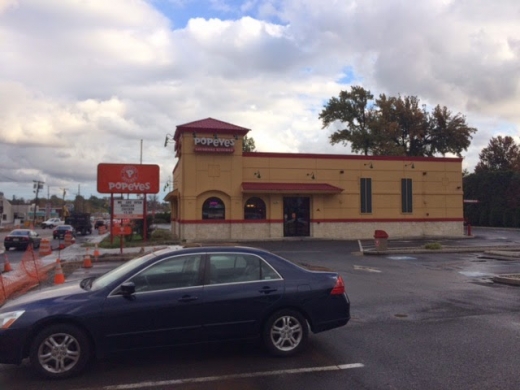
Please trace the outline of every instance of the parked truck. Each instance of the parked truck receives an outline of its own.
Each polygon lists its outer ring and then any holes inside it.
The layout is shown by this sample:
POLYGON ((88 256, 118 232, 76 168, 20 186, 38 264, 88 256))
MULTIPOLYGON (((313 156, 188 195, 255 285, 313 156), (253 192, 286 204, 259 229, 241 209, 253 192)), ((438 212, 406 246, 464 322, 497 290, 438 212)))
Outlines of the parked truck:
POLYGON ((92 233, 92 226, 90 213, 73 213, 69 216, 65 217, 65 224, 71 225, 75 229, 76 233, 84 235, 92 233))
POLYGON ((65 223, 59 218, 51 218, 41 223, 41 227, 44 229, 49 228, 51 229, 59 225, 63 225, 65 223))

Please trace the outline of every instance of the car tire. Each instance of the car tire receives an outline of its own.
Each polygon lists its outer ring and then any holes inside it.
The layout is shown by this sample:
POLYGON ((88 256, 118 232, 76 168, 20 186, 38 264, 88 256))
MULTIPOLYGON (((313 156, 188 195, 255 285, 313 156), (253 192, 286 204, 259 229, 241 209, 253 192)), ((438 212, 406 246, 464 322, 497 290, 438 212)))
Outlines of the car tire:
POLYGON ((274 313, 267 321, 264 326, 262 338, 265 346, 270 353, 276 356, 289 356, 297 353, 304 348, 308 338, 308 325, 306 319, 297 311, 289 309, 284 309, 274 313))
POLYGON ((59 379, 71 377, 79 374, 86 366, 92 357, 90 341, 84 331, 74 325, 68 324, 56 324, 45 328, 36 335, 31 345, 30 352, 30 362, 34 369, 43 377, 54 379, 59 379))

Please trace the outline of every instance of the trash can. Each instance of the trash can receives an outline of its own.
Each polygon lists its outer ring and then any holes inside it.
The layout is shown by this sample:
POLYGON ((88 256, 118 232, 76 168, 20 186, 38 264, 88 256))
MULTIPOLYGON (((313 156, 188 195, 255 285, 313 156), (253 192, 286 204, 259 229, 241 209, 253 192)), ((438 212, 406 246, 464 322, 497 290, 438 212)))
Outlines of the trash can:
POLYGON ((388 235, 385 231, 381 230, 376 230, 374 234, 375 243, 375 247, 377 251, 383 251, 387 250, 388 246, 387 245, 388 235))

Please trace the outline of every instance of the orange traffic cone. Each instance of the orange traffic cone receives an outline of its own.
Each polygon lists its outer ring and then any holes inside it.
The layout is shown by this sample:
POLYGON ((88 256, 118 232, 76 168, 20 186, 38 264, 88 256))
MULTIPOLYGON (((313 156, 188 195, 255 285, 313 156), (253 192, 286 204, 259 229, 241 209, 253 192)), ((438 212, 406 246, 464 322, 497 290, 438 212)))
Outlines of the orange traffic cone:
POLYGON ((4 272, 8 272, 12 271, 12 268, 8 259, 7 255, 4 252, 4 272))
POLYGON ((95 244, 95 249, 93 255, 94 253, 94 260, 97 261, 98 261, 99 255, 98 244, 95 244))
POLYGON ((87 247, 86 252, 86 254, 84 258, 83 264, 83 268, 91 268, 92 266, 92 264, 90 256, 87 247))
POLYGON ((63 272, 60 261, 59 257, 56 261, 55 275, 54 278, 54 284, 62 284, 65 282, 65 278, 63 272))

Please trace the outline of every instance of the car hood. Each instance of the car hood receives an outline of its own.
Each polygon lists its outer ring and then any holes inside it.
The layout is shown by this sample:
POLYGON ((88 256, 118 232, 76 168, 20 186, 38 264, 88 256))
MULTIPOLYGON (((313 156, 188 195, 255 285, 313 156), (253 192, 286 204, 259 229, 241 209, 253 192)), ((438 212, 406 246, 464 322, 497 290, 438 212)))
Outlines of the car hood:
POLYGON ((62 285, 56 286, 34 291, 12 300, 8 301, 1 307, 0 311, 5 311, 10 308, 35 303, 41 301, 58 298, 64 300, 80 295, 90 294, 90 292, 81 288, 79 282, 73 282, 62 285))

